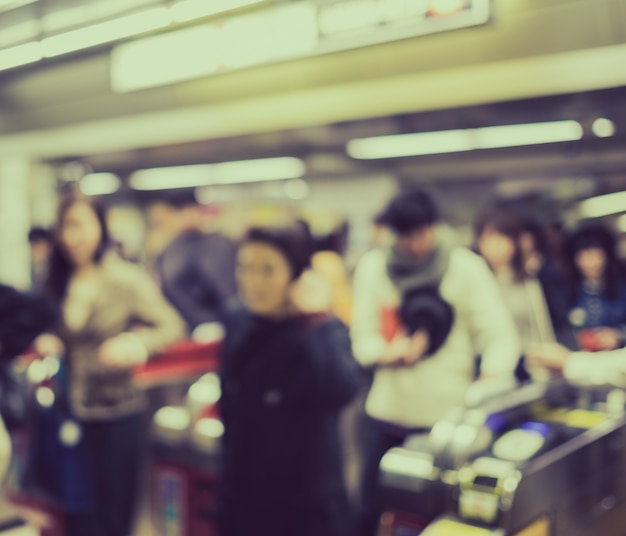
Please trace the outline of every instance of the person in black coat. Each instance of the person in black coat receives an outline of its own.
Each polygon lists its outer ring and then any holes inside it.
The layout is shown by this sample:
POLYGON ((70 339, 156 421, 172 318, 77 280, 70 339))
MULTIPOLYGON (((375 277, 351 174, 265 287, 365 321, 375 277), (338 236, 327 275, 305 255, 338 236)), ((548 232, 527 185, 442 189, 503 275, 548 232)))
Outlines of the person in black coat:
POLYGON ((10 370, 10 361, 24 352, 37 336, 56 322, 59 312, 52 302, 38 294, 22 292, 8 285, 0 284, 0 482, 2 481, 10 463, 11 451, 11 440, 6 430, 23 425, 26 417, 26 396, 21 390, 21 386, 13 380, 10 370))
POLYGON ((54 325, 60 315, 60 311, 51 300, 40 294, 33 292, 24 292, 7 285, 0 284, 0 416, 9 429, 22 426, 26 415, 26 395, 18 382, 14 378, 11 371, 11 361, 27 350, 37 336, 54 325))
POLYGON ((352 356, 348 331, 344 324, 324 312, 330 305, 330 289, 308 269, 310 253, 305 236, 296 228, 271 229, 255 228, 250 231, 239 249, 237 261, 237 279, 243 307, 226 315, 226 334, 222 350, 222 394, 220 409, 224 424, 222 476, 218 504, 221 536, 249 536, 253 534, 279 536, 347 536, 352 533, 350 508, 344 484, 338 423, 340 411, 355 395, 359 386, 358 366, 352 356))

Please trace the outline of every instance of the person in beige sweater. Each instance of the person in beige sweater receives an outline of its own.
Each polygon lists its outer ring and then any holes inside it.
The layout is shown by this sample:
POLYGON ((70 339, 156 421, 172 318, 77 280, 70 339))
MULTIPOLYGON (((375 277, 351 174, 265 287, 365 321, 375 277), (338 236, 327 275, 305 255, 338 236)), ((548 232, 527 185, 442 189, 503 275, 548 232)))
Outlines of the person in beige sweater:
POLYGON ((473 381, 476 355, 482 357, 480 377, 502 378, 505 384, 513 384, 513 373, 520 354, 520 343, 514 323, 503 302, 498 286, 485 261, 468 249, 456 246, 451 236, 439 225, 436 205, 426 193, 415 190, 396 196, 377 219, 377 223, 393 231, 394 242, 390 250, 374 249, 364 255, 357 266, 354 276, 354 296, 351 333, 354 354, 359 363, 373 370, 373 382, 366 400, 366 413, 370 417, 371 431, 365 454, 362 498, 361 535, 370 536, 374 533, 380 512, 377 497, 378 463, 387 450, 400 444, 409 433, 427 430, 451 408, 465 404, 473 381), (397 319, 404 298, 420 288, 435 294, 453 310, 451 326, 438 326, 435 330, 419 329, 410 334, 397 319), (434 336, 440 341, 436 348, 431 345, 434 336))
POLYGON ((146 271, 121 259, 108 250, 109 238, 104 213, 100 206, 89 199, 73 197, 61 203, 57 231, 46 290, 58 301, 63 316, 54 332, 41 335, 34 343, 39 355, 55 355, 64 357, 69 373, 69 407, 75 424, 72 443, 84 442, 86 454, 86 472, 91 475, 90 489, 93 497, 91 508, 68 512, 68 535, 127 536, 131 534, 144 405, 144 395, 133 386, 132 367, 144 362, 155 352, 183 337, 185 333, 183 321, 165 299, 146 271))

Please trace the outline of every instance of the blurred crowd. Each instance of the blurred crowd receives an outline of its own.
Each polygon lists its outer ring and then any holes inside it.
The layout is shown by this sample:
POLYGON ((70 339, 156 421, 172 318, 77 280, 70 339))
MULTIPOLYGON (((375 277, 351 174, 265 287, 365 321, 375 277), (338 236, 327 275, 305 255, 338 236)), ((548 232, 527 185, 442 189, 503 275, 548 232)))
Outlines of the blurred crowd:
MULTIPOLYGON (((150 229, 143 259, 129 260, 111 240, 104 210, 95 199, 73 195, 62 201, 55 229, 33 228, 29 235, 32 263, 30 293, 3 287, 1 349, 5 363, 31 347, 39 357, 58 356, 67 372, 64 432, 72 445, 81 445, 81 480, 46 478, 66 511, 69 535, 130 536, 138 491, 142 422, 147 408, 144 394, 133 384, 132 369, 166 346, 216 323, 222 326, 220 415, 225 426, 218 508, 222 536, 277 535, 374 536, 380 512, 377 482, 378 465, 384 453, 413 433, 427 431, 450 409, 523 382, 544 382, 562 374, 574 381, 620 382, 626 369, 626 274, 614 231, 598 223, 582 223, 575 230, 542 223, 503 202, 496 202, 477 217, 469 245, 442 217, 432 197, 425 191, 410 189, 387 201, 372 224, 379 230, 377 241, 352 268, 344 260, 347 226, 328 236, 315 235, 305 220, 248 229, 238 240, 206 229, 199 205, 189 196, 170 197, 153 204, 147 213, 150 229), (357 423, 346 436, 340 429, 345 408, 356 407, 357 423), (345 454, 358 458, 358 477, 346 485, 345 454)), ((0 469, 6 469, 9 440, 5 432, 0 435, 0 469)))

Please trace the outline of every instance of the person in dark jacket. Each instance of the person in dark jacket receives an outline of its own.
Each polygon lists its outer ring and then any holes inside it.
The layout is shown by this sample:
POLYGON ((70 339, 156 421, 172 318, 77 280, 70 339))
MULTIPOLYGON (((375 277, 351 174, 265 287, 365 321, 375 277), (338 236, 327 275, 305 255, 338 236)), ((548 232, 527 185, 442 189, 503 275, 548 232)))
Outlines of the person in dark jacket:
POLYGON ((330 307, 330 289, 308 269, 310 252, 302 230, 288 228, 274 229, 255 228, 249 231, 238 252, 237 279, 243 307, 228 314, 222 353, 222 396, 220 407, 224 424, 222 479, 218 502, 221 536, 248 536, 252 534, 279 536, 345 536, 352 533, 350 509, 343 479, 341 452, 338 424, 340 410, 352 399, 358 388, 358 367, 352 356, 348 330, 342 322, 325 313, 330 307))
POLYGON ((610 229, 600 224, 587 222, 581 226, 568 237, 565 244, 566 257, 572 276, 570 288, 569 319, 576 331, 581 349, 592 350, 612 350, 623 347, 626 343, 626 271, 617 253, 616 235, 610 229))
POLYGON ((26 417, 26 410, 24 396, 15 396, 14 389, 20 389, 19 385, 13 383, 9 369, 10 361, 24 352, 37 336, 56 322, 59 312, 50 300, 33 293, 25 293, 5 284, 0 284, 0 483, 5 477, 11 458, 11 441, 6 429, 18 424, 26 417))

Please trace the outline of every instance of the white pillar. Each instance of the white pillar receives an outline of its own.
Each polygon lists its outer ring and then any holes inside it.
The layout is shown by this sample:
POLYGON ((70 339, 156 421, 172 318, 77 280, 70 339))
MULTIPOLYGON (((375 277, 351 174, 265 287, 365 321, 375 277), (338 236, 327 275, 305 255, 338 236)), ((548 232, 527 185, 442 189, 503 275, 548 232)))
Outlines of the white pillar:
POLYGON ((21 289, 27 289, 30 285, 30 250, 28 240, 28 233, 30 226, 29 195, 29 188, 31 164, 27 158, 19 156, 7 156, 0 158, 0 282, 14 286, 21 289))

